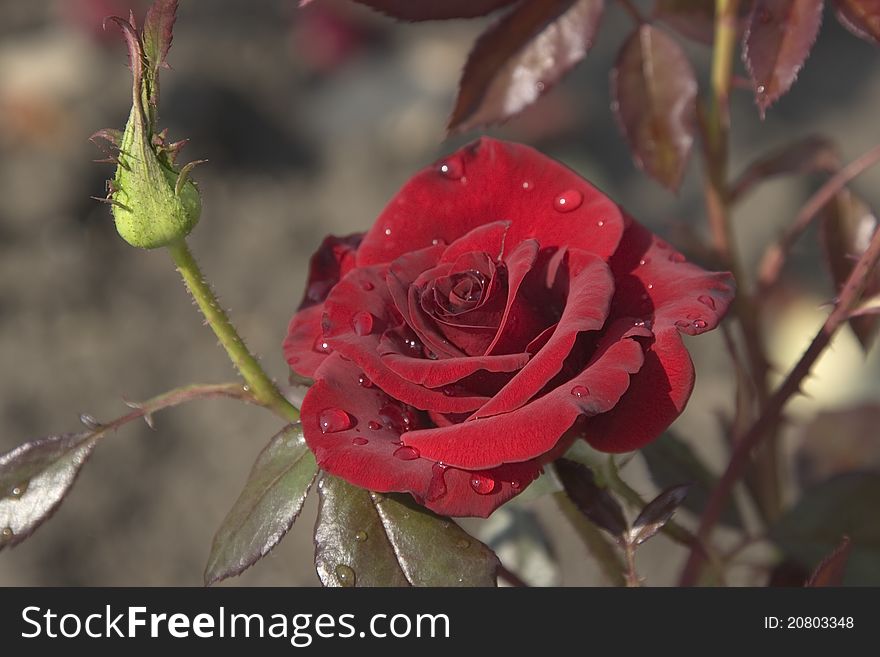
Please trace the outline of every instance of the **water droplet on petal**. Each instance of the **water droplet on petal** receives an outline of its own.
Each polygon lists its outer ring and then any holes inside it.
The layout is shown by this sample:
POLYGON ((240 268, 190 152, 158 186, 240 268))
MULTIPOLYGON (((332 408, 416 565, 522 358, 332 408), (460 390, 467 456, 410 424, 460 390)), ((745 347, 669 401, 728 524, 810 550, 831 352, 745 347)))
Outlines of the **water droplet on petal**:
POLYGON ((652 327, 652 321, 649 319, 642 320, 636 320, 633 325, 637 327, 642 327, 650 330, 652 327))
POLYGON ((432 244, 433 246, 437 246, 440 242, 441 241, 437 238, 433 238, 435 239, 432 239, 432 244))
POLYGON ((451 180, 459 180, 463 178, 465 174, 465 169, 464 164, 460 156, 454 156, 441 163, 439 170, 442 176, 451 180))
POLYGON ((522 189, 526 191, 531 191, 535 188, 534 187, 533 183, 530 181, 524 181, 522 184, 522 189))
POLYGON ((378 430, 382 428, 382 425, 378 422, 372 420, 368 422, 368 428, 372 430, 378 430))
POLYGON ((560 212, 570 212, 580 207, 583 201, 583 194, 578 190, 569 190, 556 197, 554 201, 554 208, 560 212))
POLYGON ((706 295, 702 295, 698 297, 698 301, 712 310, 715 310, 716 304, 714 298, 710 296, 706 295))
POLYGON ((364 374, 361 374, 358 379, 358 382, 361 387, 368 388, 372 387, 373 385, 372 381, 364 374))
POLYGON ((685 262, 685 258, 683 254, 676 252, 669 255, 669 260, 674 263, 681 263, 685 262))
POLYGON ((313 350, 319 353, 327 354, 332 352, 332 349, 329 345, 326 339, 321 336, 319 336, 315 341, 313 345, 313 350))
POLYGON ((368 536, 367 532, 363 531, 358 531, 355 535, 355 540, 359 542, 364 542, 367 540, 368 536))
POLYGON ((384 233, 386 236, 390 236, 392 232, 391 228, 387 227, 384 229, 384 233))
POLYGON ((648 258, 644 258, 639 261, 639 263, 642 267, 650 262, 650 259, 648 258))
POLYGON ((408 461, 415 460, 419 458, 420 454, 417 449, 409 446, 402 446, 394 451, 393 456, 401 460, 408 461))
POLYGON ((513 480, 515 481, 510 481, 509 484, 510 485, 512 489, 517 490, 521 488, 521 484, 519 481, 513 480))
POLYGON ((370 291, 374 290, 375 287, 373 283, 369 281, 362 281, 361 284, 361 288, 365 291, 370 291))
POLYGON ((584 398, 590 395, 589 389, 583 386, 578 385, 573 387, 570 392, 574 396, 578 398, 584 398))
POLYGON ((448 466, 442 463, 435 463, 432 467, 432 476, 428 488, 426 496, 426 501, 435 501, 446 495, 447 491, 445 476, 448 466))
POLYGON ((756 88, 756 92, 759 94, 763 94, 765 91, 765 87, 764 85, 760 85, 756 88))
POLYGON ((416 419, 412 412, 395 404, 389 403, 384 405, 379 411, 380 419, 383 420, 387 427, 400 434, 404 433, 414 428, 415 420, 416 419))
POLYGON ((492 478, 479 474, 473 474, 470 479, 470 486, 475 492, 481 495, 487 495, 492 493, 496 488, 497 482, 492 478))
POLYGON ((597 222, 597 226, 600 227, 600 228, 604 226, 605 224, 604 220, 600 220, 597 222))
POLYGON ((343 564, 338 564, 335 569, 335 574, 339 582, 342 587, 354 587, 356 582, 356 572, 350 567, 343 564))
POLYGON ((465 538, 460 538, 456 543, 456 547, 463 550, 469 548, 471 545, 471 541, 465 538))
POLYGON ((693 321, 693 325, 696 329, 701 330, 706 328, 707 326, 707 322, 701 319, 697 319, 693 321))
POLYGON ((319 416, 319 423, 322 433, 333 433, 348 430, 353 426, 353 422, 351 416, 342 409, 334 408, 329 408, 321 412, 319 416))
POLYGON ((647 286, 647 289, 650 290, 654 288, 654 287, 653 283, 649 283, 647 286))
POLYGON ((356 445, 357 446, 362 446, 368 444, 368 439, 360 437, 356 437, 352 439, 352 444, 356 445))
POLYGON ((368 312, 362 311, 357 313, 356 313, 352 319, 352 326, 355 332, 359 336, 365 336, 371 333, 373 326, 373 316, 368 312))

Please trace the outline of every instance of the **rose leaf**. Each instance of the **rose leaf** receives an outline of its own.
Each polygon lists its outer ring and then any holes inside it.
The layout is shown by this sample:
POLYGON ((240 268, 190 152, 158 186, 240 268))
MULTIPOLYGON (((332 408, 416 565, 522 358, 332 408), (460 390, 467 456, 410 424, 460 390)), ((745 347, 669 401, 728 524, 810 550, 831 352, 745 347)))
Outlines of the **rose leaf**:
POLYGON ((812 587, 840 586, 843 580, 852 545, 849 537, 844 536, 838 546, 827 556, 823 559, 806 582, 805 586, 812 587))
POLYGON ((207 586, 232 576, 238 575, 272 550, 286 534, 298 516, 317 472, 314 456, 305 443, 299 424, 288 426, 271 439, 254 464, 244 488, 215 535, 204 577, 207 586))
POLYGON ((779 546, 783 553, 810 568, 814 567, 839 544, 842 536, 848 536, 852 542, 847 568, 843 581, 843 585, 877 586, 880 582, 880 526, 877 522, 877 508, 880 503, 880 475, 873 473, 851 473, 835 477, 806 491, 797 504, 783 515, 769 533, 770 538, 779 546))
POLYGON ((502 122, 514 116, 533 103, 554 85, 573 67, 584 58, 592 46, 604 8, 604 0, 526 0, 494 24, 479 38, 466 63, 459 86, 458 96, 448 126, 450 132, 463 132, 479 126, 502 122))
POLYGON ((607 490, 596 483, 592 470, 583 464, 565 459, 558 459, 555 463, 556 472, 563 484, 566 493, 585 516, 596 525, 606 531, 619 542, 623 542, 629 531, 627 523, 620 505, 617 501, 607 490))
MULTIPOLYGON (((820 233, 826 261, 830 270, 835 289, 839 289, 845 283, 857 260, 867 248, 878 224, 877 218, 871 209, 851 191, 844 189, 824 208, 821 216, 820 233)), ((880 326, 880 317, 872 313, 850 317, 849 324, 863 348, 866 352, 870 347, 880 326)), ((880 270, 875 270, 869 277, 862 295, 863 300, 880 293, 880 270)))
POLYGON ((631 545, 640 545, 658 533, 670 519, 686 497, 691 487, 690 483, 673 486, 663 491, 653 500, 646 505, 634 522, 627 539, 631 545))
POLYGON ((790 89, 805 61, 818 34, 822 18, 823 0, 756 0, 743 41, 743 59, 753 81, 758 108, 763 119, 767 108, 790 89))
POLYGON ((673 191, 678 190, 695 137, 697 82, 692 68, 681 47, 669 35, 657 28, 647 24, 639 26, 624 43, 611 74, 612 106, 619 124, 628 142, 637 165, 662 184, 673 191))
MULTIPOLYGON (((354 0, 394 18, 414 22, 419 21, 453 19, 458 18, 471 18, 486 15, 517 0, 421 0, 417 1, 409 0, 354 0)), ((300 7, 309 3, 307 2, 301 2, 300 7)))
POLYGON ((31 534, 54 513, 65 497, 102 433, 91 431, 79 433, 67 433, 43 438, 26 443, 5 454, 0 455, 0 549, 18 544, 31 534))
POLYGON ((315 564, 320 579, 325 586, 446 586, 483 587, 496 585, 497 557, 490 549, 469 535, 450 519, 439 516, 417 505, 407 496, 374 493, 358 488, 330 475, 324 475, 318 485, 320 502, 315 534, 315 564))
MULTIPOLYGON (((699 516, 702 512, 717 481, 717 477, 707 468, 695 453, 690 445, 671 432, 666 432, 661 437, 642 448, 640 452, 645 460, 651 479, 659 488, 663 489, 684 481, 692 482, 692 486, 681 506, 699 516)), ((724 524, 733 527, 742 527, 742 522, 735 504, 729 502, 719 520, 724 524)))
POLYGON ((834 0, 834 7, 837 18, 843 26, 855 35, 876 45, 880 45, 880 0, 834 0))
MULTIPOLYGON (((655 17, 685 37, 705 44, 712 45, 714 39, 715 19, 715 3, 704 0, 657 0, 653 12, 655 17)), ((749 2, 741 2, 738 7, 737 35, 741 34, 745 27, 745 21, 751 8, 749 2)))

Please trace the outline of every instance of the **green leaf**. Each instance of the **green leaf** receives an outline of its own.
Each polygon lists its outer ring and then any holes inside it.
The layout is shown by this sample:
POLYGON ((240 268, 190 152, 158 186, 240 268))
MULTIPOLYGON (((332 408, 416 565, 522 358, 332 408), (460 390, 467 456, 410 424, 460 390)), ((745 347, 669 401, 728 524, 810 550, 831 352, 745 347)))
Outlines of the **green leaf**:
POLYGON ((782 517, 770 533, 770 537, 785 553, 811 569, 838 546, 843 536, 849 536, 852 545, 843 585, 880 586, 880 525, 877 521, 877 510, 880 505, 880 473, 854 473, 836 477, 805 492, 800 501, 782 517))
POLYGON ((18 544, 26 538, 54 513, 65 497, 102 434, 91 432, 69 433, 39 439, 22 445, 0 457, 0 549, 18 544))
MULTIPOLYGON (((645 460, 652 480, 661 489, 678 484, 689 482, 693 484, 682 504, 684 508, 698 515, 702 512, 718 479, 700 460, 689 445, 672 432, 666 432, 661 437, 639 450, 645 460)), ((733 502, 729 502, 721 516, 720 522, 731 527, 742 528, 742 521, 733 502)))
POLYGON ((325 586, 466 586, 496 586, 497 557, 490 549, 466 533, 455 523, 418 506, 407 497, 374 493, 355 487, 340 479, 325 474, 319 482, 320 505, 315 532, 315 563, 319 577, 325 586))
POLYGON ((604 488, 597 484, 591 469, 580 463, 562 458, 555 461, 555 467, 566 493, 585 517, 608 533, 622 544, 629 530, 622 508, 615 498, 604 488))
POLYGON ((679 484, 666 489, 646 505, 634 522, 627 538, 628 543, 632 545, 640 545, 655 535, 667 524, 686 497, 692 484, 679 484))
POLYGON ((242 492, 215 535, 204 577, 207 586, 229 577, 238 575, 272 550, 288 532, 301 511, 304 501, 317 473, 315 458, 305 443, 300 424, 288 426, 273 438, 257 458, 242 492))

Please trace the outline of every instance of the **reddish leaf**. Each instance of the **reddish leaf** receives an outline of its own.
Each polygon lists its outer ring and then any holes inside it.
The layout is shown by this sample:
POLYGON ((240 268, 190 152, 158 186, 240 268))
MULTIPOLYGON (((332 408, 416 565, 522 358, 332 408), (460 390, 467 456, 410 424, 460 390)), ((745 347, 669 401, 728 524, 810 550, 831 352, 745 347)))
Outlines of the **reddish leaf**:
POLYGON ((805 584, 806 587, 821 587, 838 586, 842 585, 844 575, 851 550, 851 542, 848 536, 844 536, 837 548, 821 561, 805 584))
POLYGON ((835 13, 842 25, 855 35, 876 45, 880 45, 880 0, 834 0, 835 13))
POLYGON ((642 25, 634 31, 624 44, 611 74, 613 109, 634 155, 636 163, 667 188, 676 190, 680 184, 684 169, 694 141, 697 85, 693 70, 681 47, 666 33, 650 25, 642 25))
MULTIPOLYGON (((871 238, 877 228, 877 218, 869 207, 849 190, 843 190, 824 208, 821 224, 821 235, 827 261, 836 288, 842 286, 848 277, 857 259, 867 248, 871 238)), ((868 350, 880 324, 880 318, 875 314, 864 314, 850 318, 849 323, 864 349, 868 350)), ((868 298, 880 292, 880 270, 875 270, 869 277, 862 298, 868 298)))
POLYGON ((762 119, 767 108, 790 89, 805 61, 817 36, 821 24, 823 0, 756 0, 743 41, 743 58, 754 84, 757 103, 762 119))
POLYGON ((673 486, 663 491, 653 500, 646 505, 634 522, 628 536, 628 542, 632 545, 640 545, 658 533, 667 523, 684 500, 691 487, 690 483, 673 486))
POLYGON ((144 52, 151 69, 155 71, 160 67, 167 66, 166 58, 170 48, 173 36, 172 32, 178 6, 178 0, 156 0, 147 12, 142 33, 144 52))
POLYGON ((583 514, 593 523, 606 531, 619 542, 623 541, 628 532, 627 524, 620 505, 608 491, 598 485, 591 470, 585 465, 565 459, 560 459, 555 462, 556 470, 567 494, 583 514))
POLYGON ((519 113, 552 87, 575 65, 584 58, 591 46, 602 15, 605 0, 527 0, 494 24, 479 38, 466 64, 460 84, 458 97, 449 124, 449 131, 465 131, 475 127, 504 121, 519 113))
MULTIPOLYGON (((703 43, 711 45, 714 39, 715 3, 711 0, 657 0, 654 9, 654 16, 668 25, 676 31, 686 37, 703 43)), ((738 13, 737 32, 739 36, 745 30, 745 23, 751 8, 750 2, 742 1, 738 6, 738 13)))
MULTIPOLYGON (((517 0, 354 0, 359 3, 370 7, 395 18, 410 21, 442 20, 446 19, 479 17, 488 14, 504 6, 511 4, 517 0)), ((312 0, 304 1, 300 3, 301 8, 312 0)))
POLYGON ((821 136, 814 135, 786 145, 757 160, 749 165, 732 187, 731 196, 737 200, 758 183, 779 175, 835 171, 840 165, 840 159, 835 144, 821 136))

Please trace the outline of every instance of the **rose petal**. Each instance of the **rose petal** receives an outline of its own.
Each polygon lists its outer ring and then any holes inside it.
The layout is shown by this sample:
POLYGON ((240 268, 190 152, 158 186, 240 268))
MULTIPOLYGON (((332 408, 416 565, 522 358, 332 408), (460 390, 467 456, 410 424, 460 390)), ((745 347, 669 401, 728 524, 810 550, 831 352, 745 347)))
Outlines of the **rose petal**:
POLYGON ((598 450, 615 453, 631 451, 640 448, 661 434, 683 411, 694 385, 694 368, 688 352, 683 344, 679 333, 674 329, 668 328, 657 334, 654 342, 646 352, 644 364, 639 372, 632 377, 628 391, 611 411, 590 419, 585 426, 584 439, 598 450))
POLYGON ((535 313, 526 303, 518 302, 518 294, 523 281, 534 265, 539 251, 539 243, 535 240, 526 240, 517 245, 505 260, 508 278, 508 295, 505 309, 495 336, 485 353, 503 353, 509 350, 511 346, 522 342, 524 336, 526 341, 531 340, 543 327, 536 326, 535 313))
POLYGON ((450 385, 480 370, 491 372, 512 372, 520 369, 529 361, 529 354, 525 353, 427 360, 414 358, 396 352, 380 353, 384 363, 393 371, 406 380, 432 388, 450 385))
POLYGON ((486 401, 486 397, 472 396, 448 396, 441 392, 415 384, 399 376, 384 363, 379 353, 380 343, 386 331, 400 324, 396 308, 386 283, 387 264, 367 267, 360 267, 352 271, 336 285, 324 304, 325 314, 323 322, 324 336, 332 348, 356 363, 374 383, 402 402, 420 409, 430 409, 438 412, 449 413, 473 411, 486 401), (370 330, 358 332, 356 318, 370 316, 370 330))
POLYGON ((609 263, 614 275, 616 289, 611 317, 627 316, 640 317, 651 320, 657 333, 667 327, 674 327, 691 336, 716 328, 735 295, 735 282, 731 274, 724 272, 710 272, 685 261, 684 257, 655 235, 634 221, 630 221, 619 248, 609 263))
POLYGON ((604 257, 613 253, 624 230, 624 221, 617 206, 598 190, 569 169, 524 145, 502 142, 484 137, 445 159, 446 173, 441 170, 442 164, 425 169, 406 184, 379 217, 358 250, 358 266, 389 262, 403 254, 433 244, 435 239, 451 243, 475 228, 495 221, 510 221, 504 249, 510 250, 525 239, 536 238, 543 248, 565 245, 604 257), (565 196, 567 208, 557 201, 565 196))
POLYGON ((283 352, 286 360, 291 369, 298 374, 305 377, 313 377, 316 370, 327 357, 329 350, 325 352, 316 350, 322 335, 321 321, 323 314, 323 304, 311 306, 297 312, 293 317, 289 325, 287 335, 283 343, 283 352))
POLYGON ((599 330, 605 322, 614 289, 614 281, 608 267, 602 259, 589 253, 570 248, 567 255, 569 269, 572 273, 570 278, 568 298, 562 315, 551 337, 522 370, 496 395, 475 413, 475 417, 483 418, 512 411, 524 405, 546 385, 560 371, 580 332, 599 330))
POLYGON ((487 516, 496 508, 525 489, 540 472, 543 460, 512 464, 479 472, 470 472, 440 465, 415 453, 411 448, 402 449, 399 433, 382 421, 381 410, 390 400, 376 384, 368 388, 359 385, 360 369, 352 362, 346 361, 337 354, 327 359, 318 371, 316 384, 309 389, 302 406, 302 421, 305 438, 321 468, 358 486, 378 492, 398 491, 412 494, 418 502, 440 514, 454 516, 487 516), (348 420, 339 426, 350 424, 349 428, 323 433, 320 425, 322 414, 338 415, 337 411, 344 412, 348 420))
POLYGON ((299 310, 315 305, 324 301, 335 284, 354 267, 356 251, 366 233, 356 233, 345 237, 327 236, 310 259, 308 279, 303 299, 300 305, 299 310))
MULTIPOLYGON (((630 384, 630 375, 639 371, 643 362, 642 346, 631 337, 630 322, 624 337, 615 339, 614 333, 607 334, 591 363, 579 374, 566 383, 525 406, 510 412, 479 419, 471 419, 453 426, 415 431, 403 435, 404 444, 417 448, 424 457, 440 460, 448 464, 471 470, 495 467, 503 463, 520 462, 535 458, 550 451, 581 415, 593 416, 613 409, 630 384)), ((622 327, 616 327, 614 332, 621 332, 622 327)))

